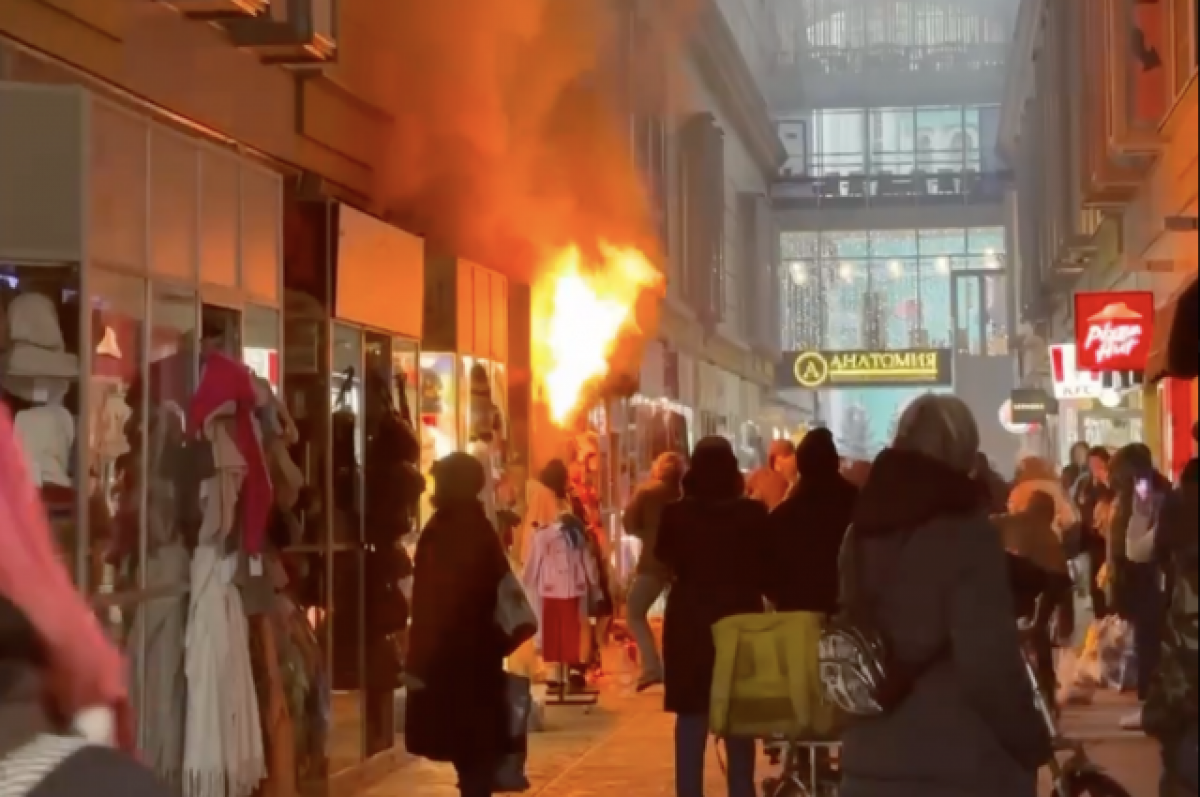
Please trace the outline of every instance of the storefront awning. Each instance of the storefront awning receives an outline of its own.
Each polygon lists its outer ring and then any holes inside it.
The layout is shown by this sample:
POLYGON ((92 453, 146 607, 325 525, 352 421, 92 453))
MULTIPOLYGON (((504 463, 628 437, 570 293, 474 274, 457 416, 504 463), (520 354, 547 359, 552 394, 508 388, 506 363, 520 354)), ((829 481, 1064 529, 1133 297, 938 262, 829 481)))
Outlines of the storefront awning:
POLYGON ((1166 378, 1193 379, 1197 377, 1200 330, 1197 312, 1197 282, 1194 278, 1190 285, 1178 296, 1161 310, 1156 321, 1154 339, 1148 360, 1147 375, 1152 382, 1166 378))

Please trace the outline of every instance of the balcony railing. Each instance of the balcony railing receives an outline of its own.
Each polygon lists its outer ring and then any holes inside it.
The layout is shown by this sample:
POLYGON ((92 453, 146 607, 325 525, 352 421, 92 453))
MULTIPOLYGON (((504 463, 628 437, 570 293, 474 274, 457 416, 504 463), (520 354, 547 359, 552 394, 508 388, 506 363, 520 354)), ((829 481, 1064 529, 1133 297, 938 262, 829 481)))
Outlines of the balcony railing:
POLYGON ((796 68, 806 74, 823 74, 827 75, 885 73, 962 73, 999 71, 1004 69, 1009 48, 1009 44, 993 43, 912 46, 882 45, 860 48, 804 45, 798 48, 781 50, 777 54, 777 65, 786 69, 796 68))
POLYGON ((1011 172, 942 171, 937 173, 914 172, 907 174, 788 176, 778 177, 772 187, 772 199, 779 206, 850 208, 874 206, 900 206, 921 205, 936 206, 986 204, 1001 201, 1012 178, 1011 172))

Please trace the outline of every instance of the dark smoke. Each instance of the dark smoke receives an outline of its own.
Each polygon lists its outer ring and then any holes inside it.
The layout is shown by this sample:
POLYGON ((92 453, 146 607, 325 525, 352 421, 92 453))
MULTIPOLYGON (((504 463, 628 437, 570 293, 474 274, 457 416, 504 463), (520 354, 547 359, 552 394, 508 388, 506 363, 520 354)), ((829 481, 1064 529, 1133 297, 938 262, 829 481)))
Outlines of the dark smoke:
POLYGON ((633 107, 665 113, 666 75, 647 67, 646 54, 669 61, 666 51, 677 28, 664 12, 657 13, 654 38, 630 63, 624 34, 629 18, 618 8, 629 0, 392 0, 398 5, 390 22, 400 34, 388 73, 396 77, 389 93, 395 124, 378 190, 390 214, 405 227, 426 237, 433 244, 527 281, 548 248, 575 242, 586 249, 600 239, 639 247, 659 262, 656 223, 631 152, 628 110, 633 107))

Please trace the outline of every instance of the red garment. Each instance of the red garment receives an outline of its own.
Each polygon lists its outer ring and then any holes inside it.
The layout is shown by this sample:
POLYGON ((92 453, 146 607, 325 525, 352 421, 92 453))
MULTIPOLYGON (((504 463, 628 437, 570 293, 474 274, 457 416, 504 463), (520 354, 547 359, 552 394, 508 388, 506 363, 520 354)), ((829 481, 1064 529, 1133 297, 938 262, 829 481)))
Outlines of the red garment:
POLYGON ((582 663, 581 651, 583 632, 582 607, 581 598, 563 599, 544 598, 542 605, 542 657, 546 663, 576 665, 582 663))
POLYGON ((190 404, 188 415, 189 435, 199 437, 204 424, 215 411, 229 402, 236 403, 236 446, 248 466, 241 497, 243 512, 243 549, 250 554, 258 554, 262 550, 273 496, 265 457, 254 428, 253 413, 258 403, 251 372, 247 366, 222 354, 213 353, 206 358, 200 384, 190 404))
POLYGON ((27 616, 47 648, 49 659, 47 678, 48 695, 63 718, 72 718, 85 709, 110 706, 116 713, 117 745, 132 753, 136 746, 132 713, 129 705, 124 663, 118 649, 109 641, 83 597, 77 591, 50 533, 45 510, 26 470, 22 453, 17 449, 9 411, 0 404, 0 591, 27 616))

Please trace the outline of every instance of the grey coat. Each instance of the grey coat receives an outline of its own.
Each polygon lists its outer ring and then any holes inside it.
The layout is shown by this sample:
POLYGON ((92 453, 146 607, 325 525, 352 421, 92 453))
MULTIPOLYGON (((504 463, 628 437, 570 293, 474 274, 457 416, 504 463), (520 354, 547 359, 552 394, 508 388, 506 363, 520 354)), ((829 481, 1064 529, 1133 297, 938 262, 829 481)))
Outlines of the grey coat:
MULTIPOLYGON (((842 797, 1036 797, 1036 769, 1049 751, 1048 734, 1039 718, 1021 654, 1006 560, 998 530, 981 514, 956 513, 920 523, 911 537, 895 533, 859 535, 853 528, 842 551, 843 605, 854 595, 857 582, 870 585, 868 592, 877 594, 875 620, 893 644, 896 656, 910 665, 935 659, 948 640, 951 648, 919 678, 907 700, 886 717, 854 723, 844 735, 842 797)), ((873 500, 869 483, 865 498, 873 500)))

